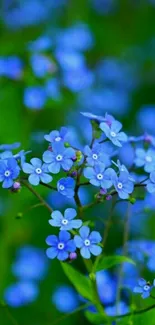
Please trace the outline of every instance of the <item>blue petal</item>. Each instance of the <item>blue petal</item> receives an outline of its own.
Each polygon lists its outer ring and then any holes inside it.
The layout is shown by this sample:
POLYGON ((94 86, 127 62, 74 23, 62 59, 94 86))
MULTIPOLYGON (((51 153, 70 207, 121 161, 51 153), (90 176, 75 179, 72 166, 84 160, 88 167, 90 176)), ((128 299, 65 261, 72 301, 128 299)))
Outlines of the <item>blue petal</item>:
POLYGON ((58 256, 57 255, 58 260, 64 261, 65 260, 68 258, 68 253, 65 251, 59 251, 58 256))
POLYGON ((73 161, 71 159, 67 159, 65 158, 62 162, 61 164, 63 169, 66 171, 69 171, 71 168, 73 164, 73 161))
POLYGON ((89 249, 88 248, 84 246, 84 248, 83 246, 80 250, 80 252, 83 258, 88 259, 89 259, 91 255, 89 249))
POLYGON ((67 220, 71 220, 75 218, 77 214, 76 210, 72 208, 67 208, 65 211, 64 216, 67 220))
POLYGON ((44 172, 41 176, 40 174, 40 178, 42 182, 46 184, 51 182, 53 178, 52 177, 52 176, 45 173, 44 172))
POLYGON ((75 150, 71 148, 67 148, 64 153, 64 157, 67 158, 75 158, 76 157, 75 150))
POLYGON ((63 218, 63 216, 61 212, 57 210, 53 211, 51 215, 54 220, 55 218, 58 222, 62 223, 61 222, 63 218))
POLYGON ((122 124, 118 121, 113 121, 111 125, 111 130, 115 132, 116 133, 117 133, 121 130, 122 126, 122 124))
POLYGON ((133 290, 134 293, 143 293, 143 291, 142 287, 136 286, 133 290))
POLYGON ((74 241, 77 248, 79 248, 83 247, 84 243, 81 237, 77 235, 74 236, 74 241))
POLYGON ((55 220, 51 219, 50 218, 49 223, 50 225, 54 227, 61 227, 61 222, 57 220, 53 219, 55 220))
POLYGON ((48 248, 46 251, 46 254, 48 258, 53 259, 58 255, 58 249, 54 247, 50 247, 52 248, 48 248))
POLYGON ((77 229, 81 227, 82 225, 82 220, 78 219, 76 220, 74 220, 70 222, 71 229, 74 228, 72 229, 77 229))
POLYGON ((147 282, 145 279, 142 278, 138 280, 138 282, 139 286, 143 287, 144 286, 148 283, 147 282))
POLYGON ((146 291, 148 292, 143 292, 142 297, 144 299, 148 298, 150 295, 150 291, 146 291))
POLYGON ((128 141, 128 137, 127 136, 124 132, 120 132, 117 136, 117 138, 119 141, 126 142, 128 141))
POLYGON ((24 163, 22 166, 23 171, 26 173, 30 174, 34 172, 34 168, 31 164, 27 163, 24 163))
POLYGON ((40 168, 42 165, 42 161, 38 158, 32 158, 30 161, 33 166, 37 168, 38 166, 40 168))
POLYGON ((76 246, 74 240, 69 240, 66 245, 66 247, 65 247, 67 251, 72 252, 74 252, 76 250, 76 246))
POLYGON ((84 169, 84 176, 89 179, 90 179, 94 178, 95 174, 95 172, 93 168, 89 167, 88 167, 84 169))
POLYGON ((69 232, 65 231, 60 231, 59 236, 59 240, 64 242, 68 242, 66 241, 70 240, 71 235, 70 234, 69 232))
POLYGON ((97 256, 101 254, 102 252, 102 248, 99 246, 95 245, 91 245, 89 248, 91 253, 95 256, 97 256))
POLYGON ((46 243, 51 246, 57 246, 58 244, 58 240, 57 236, 53 235, 51 235, 46 238, 46 243))
POLYGON ((81 227, 81 228, 79 232, 81 236, 82 239, 84 239, 88 238, 90 231, 89 227, 85 226, 81 227))
POLYGON ((50 163, 54 161, 54 154, 50 151, 48 150, 44 152, 43 157, 43 161, 46 163, 50 163))
POLYGON ((91 184, 97 187, 101 186, 101 181, 98 180, 94 178, 93 177, 90 181, 91 184))
POLYGON ((6 179, 5 179, 2 185, 3 188, 10 188, 13 184, 13 180, 10 178, 6 179))
POLYGON ((60 169, 60 163, 58 162, 54 162, 50 164, 49 163, 48 169, 51 173, 55 174, 59 173, 60 169))
POLYGON ((35 174, 31 174, 28 178, 29 183, 35 186, 37 186, 38 185, 40 181, 40 177, 39 176, 35 174))
POLYGON ((95 242, 95 244, 101 242, 102 238, 99 232, 95 231, 92 231, 89 237, 89 240, 92 241, 90 242, 94 244, 95 242))

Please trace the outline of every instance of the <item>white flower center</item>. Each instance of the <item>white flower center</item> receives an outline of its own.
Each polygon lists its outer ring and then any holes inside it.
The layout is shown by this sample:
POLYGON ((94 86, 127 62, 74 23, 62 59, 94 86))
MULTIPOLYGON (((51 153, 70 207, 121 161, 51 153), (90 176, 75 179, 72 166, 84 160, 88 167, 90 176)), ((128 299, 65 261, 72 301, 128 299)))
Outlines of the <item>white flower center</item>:
POLYGON ((62 161, 63 157, 63 156, 59 154, 59 155, 56 156, 56 160, 58 161, 62 161))
POLYGON ((62 192, 65 188, 63 185, 60 185, 59 188, 62 192))
POLYGON ((103 176, 100 172, 98 175, 97 173, 97 178, 98 180, 102 180, 103 178, 103 176))
POLYGON ((64 243, 61 243, 61 241, 58 245, 58 249, 63 250, 64 248, 64 243))
POLYGON ((63 219, 62 222, 63 225, 67 225, 68 224, 68 220, 67 219, 63 219))
POLYGON ((90 246, 90 240, 88 239, 87 238, 84 242, 85 246, 90 246))
POLYGON ((98 159, 98 155, 97 154, 93 154, 93 156, 92 156, 94 160, 97 160, 98 159))
POLYGON ((41 168, 36 168, 36 170, 35 170, 37 174, 41 174, 42 172, 41 168))
POLYGON ((56 143, 57 142, 61 141, 61 137, 59 136, 55 138, 56 143))
POLYGON ((114 131, 110 131, 112 132, 110 133, 112 137, 116 137, 116 133, 114 131))
POLYGON ((145 159, 147 162, 152 162, 152 157, 150 156, 146 156, 145 159))
POLYGON ((117 185, 118 188, 121 189, 122 189, 123 185, 120 181, 117 185))
POLYGON ((147 291, 150 290, 150 286, 149 285, 145 285, 143 289, 145 290, 143 291, 147 291))
POLYGON ((9 177, 11 173, 9 170, 6 170, 4 174, 6 176, 4 177, 9 177))

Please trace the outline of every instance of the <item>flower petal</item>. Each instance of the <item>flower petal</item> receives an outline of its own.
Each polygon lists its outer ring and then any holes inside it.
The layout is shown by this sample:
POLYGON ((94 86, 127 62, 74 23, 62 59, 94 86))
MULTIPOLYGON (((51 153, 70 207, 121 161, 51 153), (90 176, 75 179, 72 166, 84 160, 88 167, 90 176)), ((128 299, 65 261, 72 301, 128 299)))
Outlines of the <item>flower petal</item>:
POLYGON ((51 247, 46 250, 46 254, 48 258, 53 259, 58 255, 58 249, 54 247, 51 247))
POLYGON ((79 248, 83 247, 84 243, 81 237, 77 235, 74 236, 74 241, 77 248, 79 248))
POLYGON ((37 186, 38 185, 40 181, 40 177, 39 176, 35 174, 31 174, 28 178, 29 183, 35 186, 37 186))
POLYGON ((66 241, 70 240, 71 236, 69 232, 65 231, 60 231, 59 236, 59 240, 64 242, 68 242, 66 241))
POLYGON ((84 226, 80 228, 79 232, 80 234, 82 239, 84 239, 88 238, 90 231, 89 227, 85 226, 84 226))
POLYGON ((102 252, 102 248, 100 246, 96 245, 91 245, 89 248, 91 253, 95 256, 97 256, 101 254, 102 252))
POLYGON ((84 248, 83 246, 80 250, 80 252, 83 258, 88 259, 89 259, 91 255, 89 249, 88 248, 84 246, 84 248))
POLYGON ((76 217, 77 213, 75 209, 71 208, 67 208, 65 211, 64 215, 65 219, 70 220, 74 219, 76 217))

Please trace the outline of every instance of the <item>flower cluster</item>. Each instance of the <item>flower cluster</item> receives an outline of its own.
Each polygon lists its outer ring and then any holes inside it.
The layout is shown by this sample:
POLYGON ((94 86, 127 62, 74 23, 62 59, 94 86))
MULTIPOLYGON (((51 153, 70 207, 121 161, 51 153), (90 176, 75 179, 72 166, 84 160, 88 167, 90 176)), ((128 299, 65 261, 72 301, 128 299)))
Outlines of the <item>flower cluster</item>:
MULTIPOLYGON (((86 112, 82 112, 83 116, 91 121, 93 130, 93 134, 91 143, 79 149, 77 142, 72 140, 72 133, 69 128, 63 127, 59 131, 55 130, 43 136, 48 143, 47 148, 40 159, 32 157, 28 163, 25 157, 32 152, 21 151, 14 154, 12 150, 17 150, 20 144, 16 143, 12 145, 0 145, 0 182, 2 182, 2 187, 17 191, 25 184, 36 186, 40 185, 48 187, 52 190, 56 191, 70 200, 74 200, 76 208, 67 208, 63 214, 58 210, 52 211, 49 223, 52 227, 57 227, 60 231, 58 236, 52 234, 46 238, 46 243, 50 246, 47 250, 47 256, 52 259, 56 257, 60 260, 72 259, 76 259, 78 248, 83 258, 89 259, 92 255, 97 256, 102 253, 102 239, 100 234, 96 231, 92 231, 81 217, 81 213, 83 214, 83 206, 80 201, 79 194, 80 188, 84 185, 89 186, 93 186, 96 191, 94 205, 105 200, 110 200, 114 195, 118 195, 119 199, 133 201, 133 194, 135 186, 144 186, 151 193, 155 192, 155 150, 150 142, 147 150, 141 146, 139 148, 139 138, 137 142, 134 137, 128 137, 122 130, 122 124, 114 119, 112 115, 98 116, 86 112), (119 157, 119 148, 134 141, 134 159, 132 167, 134 174, 130 173, 125 165, 120 162, 119 157), (149 176, 145 178, 140 183, 136 183, 137 177, 135 167, 144 168, 144 172, 149 176), (105 143, 109 145, 111 149, 107 150, 105 143)), ((146 141, 141 138, 142 144, 146 141)))

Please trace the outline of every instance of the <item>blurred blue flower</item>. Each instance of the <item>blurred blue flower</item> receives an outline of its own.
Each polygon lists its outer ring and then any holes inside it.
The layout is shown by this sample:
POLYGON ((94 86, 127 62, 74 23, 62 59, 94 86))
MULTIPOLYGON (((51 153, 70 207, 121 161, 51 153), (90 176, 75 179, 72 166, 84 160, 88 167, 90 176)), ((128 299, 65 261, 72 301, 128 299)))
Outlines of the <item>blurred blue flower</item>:
POLYGON ((39 110, 43 108, 46 102, 46 93, 43 87, 39 86, 35 86, 31 87, 27 87, 24 92, 24 105, 28 108, 34 110, 39 110))
POLYGON ((114 169, 109 168, 105 170, 105 165, 103 164, 101 165, 97 165, 93 167, 95 168, 90 167, 86 167, 84 170, 84 176, 89 180, 91 184, 98 187, 102 187, 103 189, 107 189, 111 187, 112 185, 111 174, 112 176, 113 170, 114 169))
POLYGON ((111 276, 107 271, 103 270, 96 273, 96 279, 98 292, 100 299, 102 303, 108 305, 106 304, 111 304, 115 302, 116 297, 116 293, 117 287, 116 279, 111 276), (104 291, 103 289, 104 287, 104 291))
POLYGON ((52 303, 56 306, 57 310, 63 313, 69 313, 75 310, 79 305, 79 300, 78 295, 75 290, 71 287, 70 286, 62 285, 55 290, 52 296, 52 303))
POLYGON ((48 74, 53 72, 55 68, 54 66, 54 62, 51 61, 50 58, 44 55, 40 54, 33 54, 30 59, 30 63, 34 74, 35 74, 35 76, 39 78, 43 78, 48 74))
POLYGON ((27 45, 28 50, 32 51, 33 52, 40 52, 45 51, 51 49, 52 45, 52 41, 50 37, 46 35, 43 35, 41 36, 35 40, 32 41, 28 43, 28 47, 27 45))
POLYGON ((15 180, 18 176, 20 171, 20 169, 15 159, 13 158, 9 158, 9 159, 1 161, 0 162, 0 182, 3 182, 2 187, 5 188, 10 188, 13 184, 14 178, 15 180))
POLYGON ((154 193, 155 191, 155 171, 154 171, 150 173, 150 179, 147 183, 147 189, 149 193, 154 193))
POLYGON ((143 130, 146 131, 150 132, 154 134, 155 134, 154 122, 155 118, 155 106, 153 105, 144 105, 146 106, 142 106, 140 110, 137 114, 137 121, 138 125, 140 125, 143 130))
POLYGON ((76 217, 77 213, 75 209, 69 208, 67 209, 66 209, 63 216, 61 212, 57 210, 52 212, 51 217, 53 218, 49 220, 49 224, 55 227, 60 227, 60 230, 64 230, 69 231, 67 230, 77 229, 81 227, 82 225, 82 221, 79 219, 72 220, 76 217))
POLYGON ((33 302, 37 299, 39 292, 37 285, 35 283, 28 281, 21 281, 17 283, 12 285, 11 285, 7 288, 6 289, 4 293, 4 298, 7 304, 10 306, 15 308, 24 306, 33 302))
POLYGON ((95 143, 91 149, 88 145, 86 147, 85 145, 84 152, 87 157, 86 160, 89 166, 93 166, 92 167, 99 164, 104 164, 106 167, 110 165, 110 158, 104 151, 104 146, 100 144, 97 143, 96 145, 95 143))
POLYGON ((47 165, 42 163, 43 162, 39 159, 37 158, 33 158, 30 160, 31 164, 27 163, 24 163, 22 166, 23 171, 28 174, 30 174, 30 176, 28 178, 29 182, 33 185, 37 186, 39 183, 41 181, 46 184, 51 182, 53 178, 52 177, 52 176, 48 174, 48 172, 47 165))
POLYGON ((105 121, 105 118, 101 116, 96 115, 89 112, 79 112, 85 117, 86 117, 91 120, 95 120, 96 122, 100 122, 105 121))
POLYGON ((48 79, 45 84, 45 88, 47 96, 52 99, 55 100, 60 100, 61 98, 61 94, 60 81, 58 79, 54 78, 50 79, 48 79))
POLYGON ((49 134, 44 136, 44 139, 52 144, 54 142, 65 142, 66 140, 67 135, 68 133, 68 129, 65 127, 61 127, 60 131, 55 130, 50 132, 49 134))
POLYGON ((12 271, 14 275, 22 280, 39 280, 43 279, 47 272, 48 266, 48 262, 47 258, 42 250, 38 248, 31 246, 22 246, 17 252, 16 260, 14 264, 12 266, 12 271))
POLYGON ((90 230, 89 227, 85 226, 82 226, 79 231, 80 235, 75 235, 74 237, 74 241, 77 248, 80 248, 80 252, 83 258, 89 259, 91 256, 91 254, 97 256, 101 254, 102 250, 101 246, 96 245, 100 243, 102 239, 98 231, 92 231, 90 234, 90 230))
POLYGON ((75 180, 71 177, 66 177, 68 178, 63 178, 59 180, 57 184, 57 188, 58 192, 67 197, 70 198, 74 197, 75 191, 74 192, 75 186, 75 180))
POLYGON ((0 76, 4 76, 9 78, 12 79, 20 79, 22 77, 23 69, 23 64, 21 60, 21 59, 16 56, 9 56, 7 57, 0 57, 0 76))
POLYGON ((52 173, 56 174, 60 172, 60 169, 61 167, 66 171, 70 170, 73 164, 73 160, 71 160, 75 158, 75 151, 71 148, 65 148, 62 142, 56 142, 52 144, 52 152, 48 150, 44 152, 43 157, 44 162, 48 164, 48 170, 52 173))
POLYGON ((117 8, 117 3, 116 1, 118 0, 91 0, 93 8, 99 15, 107 15, 114 12, 117 8))
POLYGON ((84 89, 89 87, 93 84, 94 78, 94 76, 92 72, 86 68, 81 68, 83 69, 78 68, 80 69, 76 69, 69 71, 67 71, 63 73, 63 85, 73 92, 78 92, 84 89))
POLYGON ((130 194, 133 192, 134 189, 133 178, 132 181, 128 173, 124 171, 121 171, 119 176, 119 178, 115 172, 114 171, 111 177, 113 184, 115 188, 118 193, 119 197, 122 199, 128 199, 130 194))
POLYGON ((18 149, 19 148, 21 144, 18 142, 10 144, 1 144, 0 146, 0 150, 3 150, 1 151, 6 150, 11 150, 18 149))
POLYGON ((136 166, 139 167, 143 167, 144 165, 144 170, 149 173, 153 171, 155 168, 155 150, 151 149, 148 149, 146 152, 145 150, 141 148, 137 148, 135 152, 136 158, 135 156, 135 161, 134 161, 136 166))
POLYGON ((53 259, 57 257, 58 259, 62 261, 67 259, 69 255, 70 252, 74 252, 76 250, 76 246, 75 245, 74 240, 70 239, 71 237, 70 233, 69 233, 66 231, 60 231, 58 237, 54 235, 51 235, 46 238, 46 243, 51 247, 46 250, 46 255, 47 253, 48 258, 53 259))
POLYGON ((151 291, 153 288, 154 286, 155 288, 155 281, 154 279, 152 287, 151 284, 147 282, 147 281, 143 279, 139 279, 138 283, 138 287, 137 285, 133 290, 134 293, 138 293, 141 294, 142 298, 144 299, 149 297, 151 293, 151 291))
POLYGON ((101 130, 105 133, 106 137, 111 140, 113 144, 119 147, 123 146, 122 145, 121 142, 126 142, 127 140, 127 136, 124 132, 120 132, 121 128, 122 128, 122 124, 121 123, 117 121, 112 121, 110 128, 107 124, 107 123, 102 122, 100 125, 101 130))
POLYGON ((128 313, 129 311, 129 307, 125 302, 121 301, 117 304, 119 305, 117 305, 105 307, 105 311, 107 314, 109 316, 124 315, 128 313))
POLYGON ((56 58, 60 66, 63 70, 68 72, 69 71, 74 71, 76 72, 82 69, 84 69, 85 65, 85 58, 82 53, 79 53, 73 50, 65 50, 57 49, 55 53, 56 58))

